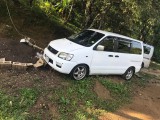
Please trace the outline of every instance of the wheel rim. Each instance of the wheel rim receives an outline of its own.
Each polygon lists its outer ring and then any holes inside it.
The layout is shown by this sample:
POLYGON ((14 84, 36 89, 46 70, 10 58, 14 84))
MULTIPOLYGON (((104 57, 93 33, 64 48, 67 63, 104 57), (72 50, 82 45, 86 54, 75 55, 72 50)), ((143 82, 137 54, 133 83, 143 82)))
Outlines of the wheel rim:
POLYGON ((79 66, 74 70, 73 75, 73 76, 76 80, 80 80, 83 79, 86 75, 86 67, 84 66, 79 66))
POLYGON ((132 78, 133 74, 133 70, 129 70, 127 73, 126 78, 128 80, 132 78))

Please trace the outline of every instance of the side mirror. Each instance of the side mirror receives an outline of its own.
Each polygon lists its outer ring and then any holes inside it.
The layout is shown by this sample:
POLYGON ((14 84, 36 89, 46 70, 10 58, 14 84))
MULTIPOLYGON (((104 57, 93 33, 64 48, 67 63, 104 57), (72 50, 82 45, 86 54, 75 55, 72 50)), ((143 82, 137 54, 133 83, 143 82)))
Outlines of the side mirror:
POLYGON ((100 51, 104 51, 104 46, 102 45, 98 45, 96 50, 100 51))

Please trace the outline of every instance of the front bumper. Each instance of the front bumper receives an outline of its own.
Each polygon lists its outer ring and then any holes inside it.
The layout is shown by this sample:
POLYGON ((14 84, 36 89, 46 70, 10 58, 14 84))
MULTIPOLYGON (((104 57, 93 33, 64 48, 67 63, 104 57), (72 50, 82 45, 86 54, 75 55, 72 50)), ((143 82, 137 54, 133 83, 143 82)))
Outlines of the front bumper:
POLYGON ((43 56, 44 59, 52 68, 61 73, 69 74, 71 71, 77 64, 76 62, 68 61, 64 60, 60 58, 56 55, 55 55, 52 53, 46 48, 45 48, 43 56))

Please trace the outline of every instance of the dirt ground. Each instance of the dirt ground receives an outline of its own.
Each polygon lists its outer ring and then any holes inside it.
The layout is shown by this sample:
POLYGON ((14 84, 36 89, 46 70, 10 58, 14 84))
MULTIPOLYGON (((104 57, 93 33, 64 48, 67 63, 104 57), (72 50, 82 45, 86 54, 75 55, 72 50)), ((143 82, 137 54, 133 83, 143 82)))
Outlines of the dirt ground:
MULTIPOLYGON (((41 97, 39 98, 38 99, 36 103, 30 111, 33 115, 37 113, 41 113, 43 119, 48 119, 48 117, 52 118, 53 116, 56 117, 58 116, 57 109, 54 104, 52 104, 49 100, 50 97, 52 93, 49 92, 53 90, 54 89, 59 88, 63 88, 63 86, 67 86, 69 83, 65 80, 64 80, 66 76, 57 72, 53 70, 48 66, 36 69, 33 67, 28 67, 27 70, 22 70, 4 69, 0 69, 0 89, 6 93, 12 96, 18 96, 17 91, 22 88, 35 88, 40 90, 40 93, 39 93, 41 97), (51 117, 49 116, 54 113, 51 117)), ((20 38, 16 39, 11 39, 1 34, 0 35, 0 58, 4 58, 7 60, 5 61, 19 62, 26 63, 26 62, 35 64, 34 63, 39 59, 35 57, 37 52, 41 52, 29 46, 22 43, 20 43, 20 38)), ((43 42, 46 46, 49 43, 45 41, 43 42)))
POLYGON ((113 113, 105 113, 107 112, 102 113, 100 117, 98 118, 101 120, 160 120, 160 93, 159 95, 160 87, 160 81, 158 80, 152 80, 152 82, 151 82, 144 88, 139 89, 135 90, 135 94, 133 100, 131 104, 124 106, 120 109, 117 111, 113 113))
MULTIPOLYGON (((123 107, 114 113, 104 113, 98 118, 101 120, 160 120, 160 80, 156 79, 152 79, 145 88, 135 89, 134 97, 132 103, 123 107)), ((0 70, 0 89, 4 89, 8 93, 14 95, 18 89, 22 88, 23 87, 36 87, 38 86, 45 89, 47 86, 47 89, 51 89, 57 87, 61 87, 68 84, 66 80, 65 84, 63 80, 65 76, 48 68, 42 68, 35 70, 34 68, 30 68, 26 71, 22 71, 4 70, 0 70), (45 78, 45 80, 41 81, 40 80, 45 78)), ((37 59, 35 56, 37 51, 30 47, 19 42, 19 39, 10 39, 6 37, 1 35, 0 38, 0 58, 6 57, 6 60, 18 62, 30 62, 35 63, 37 59)), ((98 83, 96 83, 96 88, 94 89, 99 89, 100 93, 96 93, 101 95, 99 97, 104 98, 108 96, 103 96, 102 91, 103 92, 105 88, 100 87, 104 87, 98 83)), ((51 93, 46 94, 48 95, 42 95, 44 96, 37 101, 41 103, 42 103, 46 100, 43 99, 51 93)), ((47 103, 49 108, 51 111, 55 111, 54 106, 49 103, 47 103)), ((147 71, 151 74, 155 74, 160 75, 160 71, 156 71, 156 72, 152 70, 151 72, 147 71)), ((39 103, 38 102, 36 106, 35 104, 35 110, 39 108, 39 103)))

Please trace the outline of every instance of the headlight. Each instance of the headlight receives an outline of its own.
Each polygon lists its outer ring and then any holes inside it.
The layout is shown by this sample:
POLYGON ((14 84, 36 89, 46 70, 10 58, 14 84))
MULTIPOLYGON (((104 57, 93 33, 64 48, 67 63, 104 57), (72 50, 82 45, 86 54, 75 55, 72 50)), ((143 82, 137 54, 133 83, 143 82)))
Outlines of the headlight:
POLYGON ((62 52, 60 53, 59 53, 58 57, 65 60, 70 61, 73 57, 75 55, 67 53, 63 52, 62 52))

